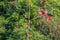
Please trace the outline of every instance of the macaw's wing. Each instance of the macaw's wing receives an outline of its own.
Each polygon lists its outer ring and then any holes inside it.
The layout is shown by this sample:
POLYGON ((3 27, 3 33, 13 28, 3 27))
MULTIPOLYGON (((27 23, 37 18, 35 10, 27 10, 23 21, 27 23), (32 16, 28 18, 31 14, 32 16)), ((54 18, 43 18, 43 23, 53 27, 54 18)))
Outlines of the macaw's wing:
POLYGON ((40 11, 37 12, 39 13, 37 14, 42 15, 42 12, 40 11))

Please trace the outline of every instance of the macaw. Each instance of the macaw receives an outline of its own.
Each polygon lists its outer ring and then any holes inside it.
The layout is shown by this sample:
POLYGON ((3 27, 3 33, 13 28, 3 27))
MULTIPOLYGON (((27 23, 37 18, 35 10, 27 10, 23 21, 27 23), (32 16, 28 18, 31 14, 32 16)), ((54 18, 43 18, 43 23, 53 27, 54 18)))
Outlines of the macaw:
POLYGON ((51 15, 50 11, 48 11, 44 9, 38 12, 39 15, 43 15, 43 16, 47 14, 47 18, 46 21, 49 22, 51 18, 51 16, 54 16, 52 15, 51 15))
POLYGON ((52 15, 51 15, 50 11, 44 10, 42 10, 37 13, 40 15, 46 15, 47 13, 47 17, 46 21, 49 22, 51 18, 52 15))

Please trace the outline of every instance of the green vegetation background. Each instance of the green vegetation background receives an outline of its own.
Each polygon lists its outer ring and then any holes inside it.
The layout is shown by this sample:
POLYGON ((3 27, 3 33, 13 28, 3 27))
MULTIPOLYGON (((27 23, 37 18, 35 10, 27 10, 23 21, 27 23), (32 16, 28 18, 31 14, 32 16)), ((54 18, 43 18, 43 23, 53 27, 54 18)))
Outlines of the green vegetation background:
POLYGON ((31 20, 30 25, 31 26, 30 31, 30 35, 29 40, 60 40, 60 0, 48 0, 44 3, 46 3, 44 7, 48 10, 50 11, 53 16, 52 16, 50 21, 48 24, 45 20, 45 18, 40 15, 40 17, 41 18, 36 19, 33 18, 36 18, 38 16, 39 16, 37 13, 37 11, 41 10, 41 5, 44 0, 30 0, 30 6, 31 4, 30 10, 29 12, 29 0, 17 0, 19 1, 16 0, 0 0, 0 40, 26 40, 26 36, 28 29, 27 28, 28 24, 27 26, 28 21, 28 17, 29 15, 31 20), (13 2, 15 1, 15 5, 13 2), (30 11, 30 15, 29 14, 30 11), (32 19, 33 19, 34 19, 33 21, 32 19))

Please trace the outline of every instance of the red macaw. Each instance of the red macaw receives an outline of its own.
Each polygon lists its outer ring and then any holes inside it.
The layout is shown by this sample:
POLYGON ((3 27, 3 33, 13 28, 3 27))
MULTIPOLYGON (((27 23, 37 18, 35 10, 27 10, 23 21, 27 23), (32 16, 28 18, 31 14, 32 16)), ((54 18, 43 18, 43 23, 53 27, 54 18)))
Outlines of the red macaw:
POLYGON ((51 16, 54 16, 52 15, 51 15, 50 11, 44 10, 42 10, 37 13, 40 15, 46 15, 47 13, 47 17, 46 21, 49 22, 51 18, 51 16))

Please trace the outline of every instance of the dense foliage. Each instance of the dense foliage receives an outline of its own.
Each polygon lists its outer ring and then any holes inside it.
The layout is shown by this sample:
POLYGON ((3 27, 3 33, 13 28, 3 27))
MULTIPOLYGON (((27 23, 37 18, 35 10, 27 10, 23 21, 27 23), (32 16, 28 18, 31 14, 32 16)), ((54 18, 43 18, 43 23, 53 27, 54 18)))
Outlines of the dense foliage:
POLYGON ((28 23, 29 23, 28 20, 30 20, 30 30, 29 40, 60 40, 60 17, 59 19, 60 15, 59 12, 60 14, 60 0, 45 0, 47 1, 41 0, 0 0, 0 40, 26 40, 28 29, 27 27, 29 26, 28 23), (47 14, 46 16, 38 15, 38 11, 40 11, 43 7, 47 9, 49 12, 50 10, 50 13, 54 16, 51 16, 51 20, 48 22, 46 22, 46 20, 47 14), (39 18, 35 18, 39 16, 40 16, 39 18), (30 15, 30 19, 29 18, 30 15))

